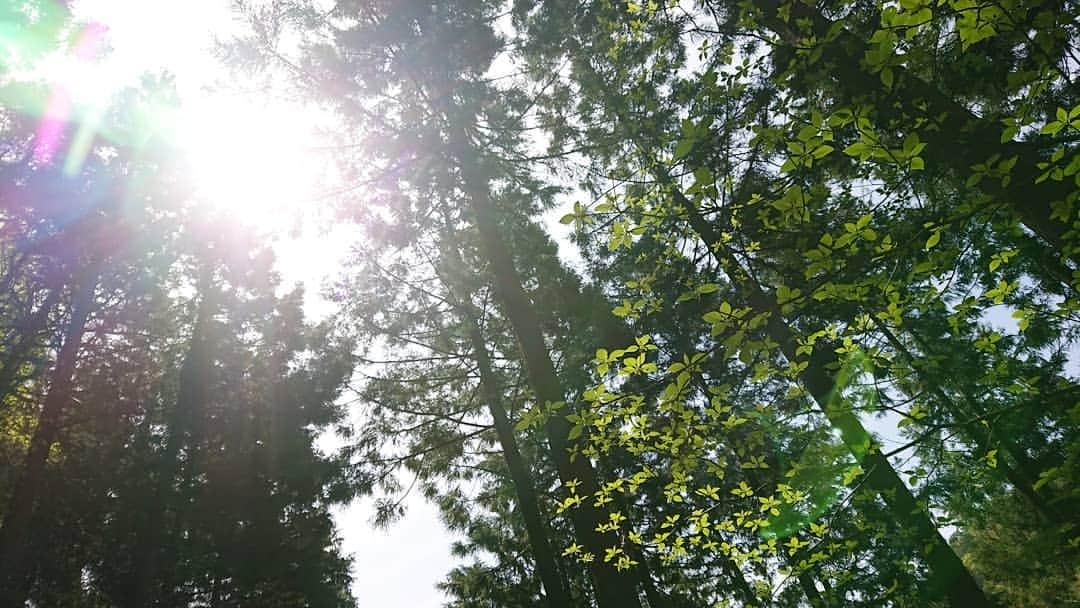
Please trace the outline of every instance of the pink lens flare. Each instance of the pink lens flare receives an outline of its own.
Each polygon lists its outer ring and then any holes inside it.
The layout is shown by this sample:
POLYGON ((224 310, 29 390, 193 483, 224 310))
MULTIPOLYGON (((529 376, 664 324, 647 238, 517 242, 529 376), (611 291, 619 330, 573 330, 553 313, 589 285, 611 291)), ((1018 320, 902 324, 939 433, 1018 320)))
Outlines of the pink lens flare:
MULTIPOLYGON (((71 117, 73 105, 70 93, 66 85, 60 83, 54 89, 50 97, 36 132, 33 157, 36 162, 46 164, 52 161, 60 144, 68 122, 71 117)), ((88 62, 94 59, 103 47, 108 28, 100 23, 90 23, 83 28, 72 50, 73 57, 80 61, 88 62)))

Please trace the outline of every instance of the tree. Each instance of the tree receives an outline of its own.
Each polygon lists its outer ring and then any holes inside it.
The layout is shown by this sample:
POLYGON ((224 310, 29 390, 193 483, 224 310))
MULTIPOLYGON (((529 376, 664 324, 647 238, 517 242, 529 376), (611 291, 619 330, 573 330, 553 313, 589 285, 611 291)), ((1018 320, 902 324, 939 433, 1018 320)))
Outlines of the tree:
MULTIPOLYGON (((581 31, 573 47, 583 49, 579 59, 570 55, 573 78, 546 97, 561 129, 553 132, 557 145, 579 136, 582 140, 611 142, 598 153, 604 161, 596 172, 630 193, 623 200, 609 200, 563 218, 581 228, 603 217, 612 228, 608 248, 614 251, 630 246, 635 236, 673 228, 667 221, 684 218, 735 286, 748 310, 730 305, 712 314, 713 336, 739 330, 725 346, 736 351, 746 330, 765 329, 771 343, 778 345, 791 365, 788 376, 800 378, 864 464, 876 464, 877 489, 894 498, 907 495, 890 516, 903 521, 916 502, 887 461, 859 447, 869 437, 857 419, 829 407, 838 361, 819 354, 818 338, 837 339, 837 331, 807 319, 821 314, 817 300, 840 307, 839 328, 858 320, 857 311, 843 301, 861 302, 870 283, 836 271, 865 273, 871 266, 857 251, 879 241, 878 255, 897 248, 891 244, 911 242, 875 225, 867 229, 875 214, 860 216, 829 201, 830 182, 816 180, 844 178, 847 174, 827 157, 836 149, 821 116, 773 131, 768 117, 750 141, 750 151, 735 162, 714 155, 712 143, 738 140, 737 129, 757 117, 750 87, 771 90, 778 80, 752 84, 747 63, 722 79, 711 67, 730 59, 731 47, 719 47, 719 53, 700 52, 705 66, 699 76, 683 81, 675 75, 683 59, 682 31, 699 32, 697 15, 668 15, 660 6, 633 6, 627 14, 592 6, 577 9, 574 28, 546 11, 522 14, 522 28, 542 29, 562 25, 566 32, 581 31), (770 152, 780 157, 777 178, 754 168, 770 152), (791 260, 786 251, 799 251, 821 238, 815 257, 791 260), (723 99, 751 100, 729 115, 723 99), (652 173, 655 186, 633 189, 642 174, 652 173), (847 250, 839 264, 829 266, 822 256, 847 250), (762 285, 761 279, 779 282, 774 300, 762 285), (743 183, 718 178, 726 172, 743 172, 743 183), (583 99, 568 116, 565 98, 583 99), (679 126, 669 118, 682 112, 690 114, 679 126), (837 226, 843 238, 837 239, 826 226, 837 226), (789 318, 812 328, 801 332, 789 318), (668 209, 662 202, 671 195, 676 203, 668 209), (800 263, 811 281, 802 283, 800 263), (667 143, 670 156, 656 153, 667 143), (583 124, 577 135, 567 125, 583 124), (666 165, 679 164, 677 177, 666 165), (797 360, 801 354, 812 354, 804 363, 797 360), (870 244, 852 245, 862 238, 870 244), (737 319, 723 320, 734 311, 737 319)), ((962 590, 953 590, 957 602, 986 601, 957 558, 939 550, 931 586, 942 590, 955 575, 962 590)), ((543 46, 558 36, 534 33, 536 72, 549 74, 565 52, 543 46)), ((615 312, 636 318, 656 313, 660 300, 645 287, 642 299, 629 301, 615 312)), ((693 290, 678 299, 695 299, 718 288, 707 279, 687 282, 693 290)), ((914 530, 944 547, 932 523, 908 520, 914 530)), ((781 63, 776 67, 782 88, 793 71, 799 79, 806 75, 781 63)), ((924 148, 915 137, 897 154, 911 158, 924 148)), ((783 98, 777 110, 799 116, 807 110, 783 98)), ((827 126, 843 126, 849 118, 834 113, 827 126)), ((851 352, 852 336, 836 352, 851 352)), ((939 234, 926 240, 926 250, 936 246, 939 234)), ((893 255, 881 255, 871 261, 880 264, 893 255)), ((620 376, 638 373, 623 366, 620 376)), ((600 403, 620 398, 602 394, 600 403)))
MULTIPOLYGON (((4 192, 0 254, 5 291, 2 310, 4 350, 0 354, 0 449, 6 457, 0 471, 0 559, 4 565, 0 594, 5 605, 78 606, 158 606, 207 602, 217 605, 351 606, 349 565, 341 554, 329 509, 354 493, 344 462, 316 449, 317 432, 344 423, 338 397, 352 369, 351 344, 304 320, 302 290, 280 295, 272 253, 232 223, 215 218, 187 189, 170 154, 102 139, 89 142, 92 151, 74 171, 34 156, 23 115, 14 111, 2 124, 4 192)), ((152 91, 124 95, 110 129, 120 129, 152 91)), ((65 149, 71 131, 64 128, 58 149, 65 149)))

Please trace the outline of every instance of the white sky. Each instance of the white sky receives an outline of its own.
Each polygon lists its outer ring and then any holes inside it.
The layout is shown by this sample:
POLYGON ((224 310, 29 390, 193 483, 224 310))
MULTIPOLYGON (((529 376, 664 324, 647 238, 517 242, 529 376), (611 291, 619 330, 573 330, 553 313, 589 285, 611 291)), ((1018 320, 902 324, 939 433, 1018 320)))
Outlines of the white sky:
MULTIPOLYGON (((319 157, 304 150, 317 144, 311 131, 317 120, 306 115, 304 110, 280 101, 243 99, 212 87, 224 74, 209 50, 214 36, 225 35, 234 25, 228 0, 76 0, 72 9, 80 19, 107 25, 111 55, 88 79, 85 72, 60 69, 56 73, 72 75, 77 81, 67 83, 89 97, 99 97, 104 91, 138 83, 139 74, 171 71, 184 103, 179 118, 185 146, 197 158, 194 167, 207 195, 220 201, 223 208, 236 207, 238 216, 264 229, 285 232, 294 227, 289 210, 310 209, 319 193, 327 190, 319 157), (271 152, 294 149, 303 156, 288 157, 271 152), (295 167, 304 167, 297 179, 295 167)), ((406 517, 386 531, 370 528, 371 505, 363 500, 334 512, 345 552, 354 556, 354 594, 362 606, 440 607, 444 598, 434 587, 455 563, 448 550, 452 539, 441 524, 436 509, 418 497, 408 499, 406 517)), ((333 275, 356 232, 345 226, 318 227, 318 222, 304 222, 298 234, 278 237, 275 248, 280 272, 287 283, 302 282, 307 286, 309 314, 323 316, 332 308, 317 295, 322 282, 333 275)))

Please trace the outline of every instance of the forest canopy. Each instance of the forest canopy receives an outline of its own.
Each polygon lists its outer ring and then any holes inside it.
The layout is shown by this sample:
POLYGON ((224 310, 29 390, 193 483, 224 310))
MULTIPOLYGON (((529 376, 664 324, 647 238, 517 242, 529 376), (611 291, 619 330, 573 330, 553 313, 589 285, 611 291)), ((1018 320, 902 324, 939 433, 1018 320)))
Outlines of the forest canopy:
POLYGON ((1018 0, 726 1, 236 0, 159 15, 128 2, 0 2, 0 606, 47 608, 350 607, 378 602, 382 592, 361 580, 343 541, 350 504, 370 504, 372 526, 408 526, 410 500, 434 504, 447 533, 424 542, 451 546, 437 592, 447 608, 978 607, 1050 608, 1080 602, 1080 4, 1018 0))

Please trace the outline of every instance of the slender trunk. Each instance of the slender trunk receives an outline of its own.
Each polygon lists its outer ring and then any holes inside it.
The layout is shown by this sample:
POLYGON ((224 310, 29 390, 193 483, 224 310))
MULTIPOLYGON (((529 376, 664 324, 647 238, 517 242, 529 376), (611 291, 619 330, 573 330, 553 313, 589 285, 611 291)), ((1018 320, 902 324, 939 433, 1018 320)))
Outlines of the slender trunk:
MULTIPOLYGON (((1011 435, 1007 433, 991 434, 988 429, 987 445, 998 443, 1015 463, 1015 470, 1021 479, 1027 479, 1024 483, 1042 502, 1056 518, 1052 517, 1049 519, 1058 523, 1067 523, 1071 520, 1068 515, 1045 499, 1045 495, 1036 490, 1034 485, 1041 472, 1052 465, 1035 461, 1016 443, 1011 435)), ((1048 411, 1058 416, 1057 421, 1068 417, 1068 411, 1076 401, 1066 398, 1064 399, 1055 399, 1049 404, 1040 401, 1040 406, 1045 405, 1048 411)), ((958 390, 971 409, 975 411, 980 409, 974 406, 978 401, 971 391, 961 384, 958 390)), ((917 332, 911 330, 910 334, 923 352, 932 355, 933 350, 928 342, 917 332)), ((1018 491, 1026 495, 1025 489, 1018 487, 1018 491)), ((1068 380, 1058 377, 1058 380, 1071 384, 1068 380)), ((1010 480, 1014 485, 1018 482, 1010 480)), ((1053 467, 1060 463, 1055 462, 1053 467)))
MULTIPOLYGON (((914 546, 922 548, 922 556, 930 569, 928 585, 932 597, 947 597, 952 605, 976 608, 992 606, 960 559, 943 538, 925 510, 880 451, 867 449, 872 436, 866 431, 858 417, 840 403, 833 375, 827 370, 837 359, 830 353, 822 353, 819 348, 810 358, 807 366, 798 377, 831 424, 840 431, 842 440, 866 471, 865 484, 885 500, 898 522, 913 535, 914 546)), ((786 323, 777 304, 727 250, 718 233, 703 217, 695 204, 673 185, 670 176, 663 172, 658 172, 659 181, 669 186, 677 203, 684 208, 692 228, 705 243, 754 311, 767 314, 766 331, 770 339, 778 344, 788 361, 796 362, 798 344, 794 330, 786 323)))
POLYGON ((482 389, 518 499, 518 506, 525 522, 529 542, 535 562, 537 571, 545 590, 549 607, 558 608, 570 606, 569 594, 558 568, 554 553, 550 544, 546 525, 538 506, 538 499, 532 477, 527 466, 518 449, 514 431, 502 403, 502 397, 494 370, 479 327, 475 319, 470 316, 468 322, 474 356, 479 368, 482 389))
POLYGON ((38 341, 41 333, 46 329, 49 315, 59 300, 61 291, 57 289, 50 289, 47 296, 38 309, 29 315, 21 328, 16 342, 4 357, 3 367, 0 371, 0 402, 13 393, 20 383, 19 370, 27 360, 30 353, 34 348, 40 345, 38 341))
MULTIPOLYGON (((1016 489, 1046 521, 1054 523, 1063 523, 1065 518, 1043 499, 1033 487, 1038 475, 1033 476, 1031 471, 1026 470, 1026 457, 1015 453, 1019 449, 1011 442, 999 442, 999 448, 1008 459, 999 460, 997 468, 1016 489), (1009 461, 1016 463, 1016 469, 1009 461)), ((919 358, 908 351, 906 347, 892 331, 879 319, 872 317, 875 324, 893 347, 920 376, 919 383, 930 390, 941 406, 951 412, 956 418, 975 417, 979 410, 969 400, 967 408, 962 408, 946 394, 932 372, 922 368, 919 358)), ((966 435, 980 452, 985 453, 993 446, 992 430, 977 419, 963 425, 966 435)))
POLYGON ((164 577, 162 570, 166 567, 164 551, 180 525, 179 506, 175 504, 177 479, 181 471, 180 451, 188 442, 193 420, 201 411, 207 396, 211 356, 208 332, 212 316, 216 309, 216 300, 213 296, 212 271, 208 266, 202 270, 199 287, 199 302, 188 350, 181 365, 175 406, 170 413, 165 447, 161 459, 155 494, 150 500, 150 509, 145 521, 145 528, 139 531, 136 544, 133 575, 130 594, 126 599, 125 608, 149 608, 158 601, 164 577))
MULTIPOLYGON (((521 284, 510 251, 502 237, 495 219, 495 211, 491 202, 487 180, 481 172, 476 154, 463 133, 456 137, 454 145, 482 248, 493 276, 494 290, 504 312, 512 326, 524 360, 530 384, 539 404, 563 402, 565 392, 557 375, 545 342, 538 316, 521 284)), ((572 427, 560 411, 547 418, 546 431, 551 454, 556 464, 560 479, 565 483, 579 483, 578 493, 587 498, 580 506, 570 511, 576 537, 583 547, 597 557, 589 565, 598 605, 602 608, 629 608, 640 605, 633 569, 621 574, 612 564, 603 562, 605 550, 615 543, 595 531, 598 526, 609 520, 606 510, 594 506, 591 497, 598 489, 595 473, 589 460, 583 456, 571 457, 569 433, 572 427)))
MULTIPOLYGON (((778 12, 784 2, 780 0, 754 0, 753 5, 761 12, 761 24, 792 47, 800 44, 800 34, 789 22, 807 19, 819 40, 828 40, 826 34, 831 31, 836 34, 835 38, 820 44, 822 62, 828 62, 833 71, 832 83, 838 87, 842 103, 849 104, 855 100, 875 102, 876 122, 884 129, 894 120, 903 120, 904 116, 926 116, 932 124, 948 124, 948 129, 927 128, 919 130, 919 135, 927 145, 922 154, 928 169, 936 167, 947 169, 962 177, 970 174, 972 164, 985 163, 991 154, 998 153, 1003 160, 1015 156, 1018 160, 1005 184, 998 178, 984 178, 977 186, 982 192, 1008 206, 1027 227, 1075 265, 1080 265, 1080 254, 1074 246, 1075 238, 1069 235, 1074 228, 1068 223, 1052 218, 1052 203, 1064 200, 1074 189, 1072 180, 1034 182, 1042 172, 1035 164, 1045 161, 1041 142, 1000 142, 1002 127, 998 121, 983 119, 932 84, 899 66, 892 67, 899 96, 884 87, 878 74, 872 72, 860 61, 870 46, 869 42, 845 29, 833 30, 834 24, 813 8, 801 2, 790 2, 790 21, 783 20, 778 12)), ((1072 282, 1071 269, 1060 267, 1051 269, 1055 277, 1067 284, 1072 282)))
POLYGON ((28 575, 30 571, 31 550, 34 534, 34 513, 44 476, 49 452, 56 441, 74 389, 74 377, 78 355, 89 315, 94 305, 94 295, 99 277, 98 267, 94 265, 85 272, 81 281, 76 285, 72 299, 71 313, 40 415, 19 475, 9 501, 0 533, 0 606, 22 606, 25 602, 29 587, 28 575))
POLYGON ((20 272, 28 256, 24 253, 15 250, 11 254, 10 258, 3 273, 2 285, 0 285, 0 293, 7 294, 14 293, 17 278, 20 276, 20 272))
POLYGON ((828 604, 823 597, 817 588, 813 576, 808 572, 803 572, 798 575, 799 583, 810 606, 814 608, 828 608, 828 604))
MULTIPOLYGON (((638 568, 640 583, 642 585, 647 603, 649 608, 668 608, 673 605, 671 599, 660 591, 656 586, 652 578, 650 569, 647 563, 644 559, 639 559, 640 563, 638 568)), ((635 554, 636 559, 642 557, 635 554)))

